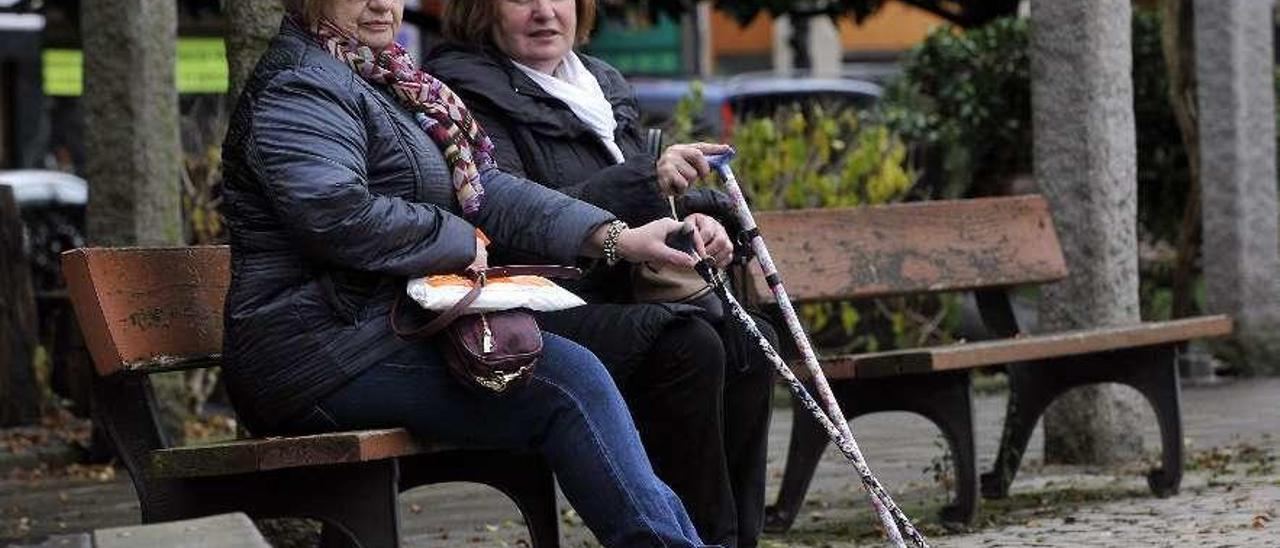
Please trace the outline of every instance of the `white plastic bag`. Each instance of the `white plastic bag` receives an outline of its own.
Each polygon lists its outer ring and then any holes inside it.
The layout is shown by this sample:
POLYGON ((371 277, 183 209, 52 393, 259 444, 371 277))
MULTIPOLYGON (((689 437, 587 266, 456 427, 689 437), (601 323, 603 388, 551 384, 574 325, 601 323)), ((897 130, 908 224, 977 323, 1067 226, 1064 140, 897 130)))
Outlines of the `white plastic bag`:
MULTIPOLYGON (((537 311, 555 311, 583 305, 585 301, 546 278, 539 276, 517 275, 519 276, 489 278, 477 299, 467 308, 467 313, 477 313, 518 308, 525 308, 537 311)), ((423 308, 434 311, 444 311, 454 307, 473 287, 473 281, 465 277, 456 275, 437 275, 412 279, 407 284, 407 293, 423 308)))

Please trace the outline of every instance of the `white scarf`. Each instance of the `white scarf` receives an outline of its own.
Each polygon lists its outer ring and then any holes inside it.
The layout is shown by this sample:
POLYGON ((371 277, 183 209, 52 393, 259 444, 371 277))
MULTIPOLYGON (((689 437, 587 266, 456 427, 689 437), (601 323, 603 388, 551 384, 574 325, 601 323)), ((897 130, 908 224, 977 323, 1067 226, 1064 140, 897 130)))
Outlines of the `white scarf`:
POLYGON ((617 125, 612 106, 606 98, 598 81, 574 52, 570 50, 552 76, 512 60, 514 64, 550 95, 566 103, 574 114, 596 134, 618 164, 625 161, 624 154, 614 139, 617 125))

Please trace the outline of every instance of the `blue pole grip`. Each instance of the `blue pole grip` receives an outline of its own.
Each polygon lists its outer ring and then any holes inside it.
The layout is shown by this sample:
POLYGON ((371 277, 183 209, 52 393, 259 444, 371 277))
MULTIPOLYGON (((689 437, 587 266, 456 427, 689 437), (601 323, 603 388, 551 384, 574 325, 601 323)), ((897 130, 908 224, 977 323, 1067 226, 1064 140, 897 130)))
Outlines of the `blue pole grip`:
POLYGON ((736 155, 736 151, 731 148, 727 153, 706 155, 705 157, 712 169, 723 172, 736 155))

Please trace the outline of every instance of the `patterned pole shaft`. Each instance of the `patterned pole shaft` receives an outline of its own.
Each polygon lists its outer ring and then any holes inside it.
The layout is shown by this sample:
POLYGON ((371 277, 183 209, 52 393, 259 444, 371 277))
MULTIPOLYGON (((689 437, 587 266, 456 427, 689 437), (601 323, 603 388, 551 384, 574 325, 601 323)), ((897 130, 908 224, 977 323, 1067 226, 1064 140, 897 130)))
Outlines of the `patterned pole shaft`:
MULTIPOLYGON (((862 469, 867 467, 851 431, 819 365, 815 354, 782 283, 781 278, 762 238, 729 163, 734 155, 730 153, 708 157, 708 161, 723 177, 726 189, 735 205, 735 210, 744 231, 751 239, 751 244, 769 287, 782 311, 784 319, 803 358, 807 369, 825 409, 825 415, 841 435, 832 439, 839 445, 847 445, 848 455, 862 475, 862 469)), ((892 500, 883 488, 872 489, 870 484, 880 485, 867 468, 863 484, 868 489, 872 504, 880 518, 890 539, 898 546, 904 546, 898 526, 908 530, 913 542, 918 546, 926 546, 925 542, 911 522, 892 500)))
MULTIPOLYGON (((882 521, 886 526, 886 532, 897 529, 887 529, 897 523, 917 547, 928 548, 927 542, 892 500, 891 496, 870 470, 862 456, 853 437, 840 430, 821 408, 817 402, 760 331, 758 327, 728 290, 727 285, 717 274, 709 259, 698 264, 698 271, 712 286, 736 320, 745 328, 804 408, 810 412, 844 455, 854 466, 882 521)), ((890 540, 898 546, 904 546, 902 538, 889 533, 890 540)))

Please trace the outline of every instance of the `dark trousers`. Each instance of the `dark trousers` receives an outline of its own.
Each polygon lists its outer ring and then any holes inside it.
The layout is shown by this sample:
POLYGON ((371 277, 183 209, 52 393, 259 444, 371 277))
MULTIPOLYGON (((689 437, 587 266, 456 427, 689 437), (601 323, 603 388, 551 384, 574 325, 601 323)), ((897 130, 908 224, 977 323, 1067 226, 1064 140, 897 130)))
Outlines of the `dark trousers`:
MULTIPOLYGON (((648 322, 635 323, 625 315, 636 311, 629 305, 591 305, 542 320, 544 328, 576 341, 597 353, 621 388, 655 472, 680 496, 701 537, 708 543, 747 548, 756 546, 763 526, 764 487, 773 375, 767 360, 730 325, 713 324, 697 316, 679 315, 664 322, 656 332, 645 333, 648 322)), ((763 331, 777 340, 767 321, 757 320, 763 331)))

